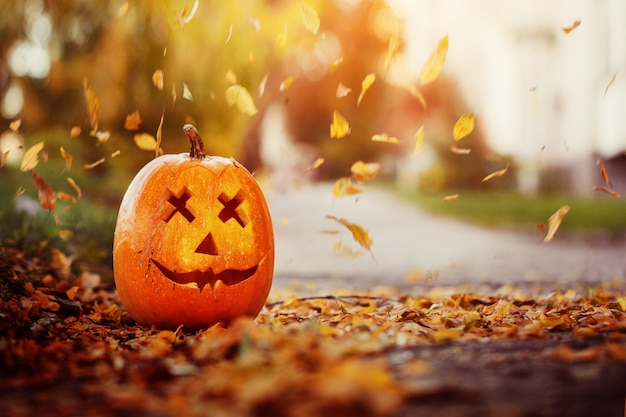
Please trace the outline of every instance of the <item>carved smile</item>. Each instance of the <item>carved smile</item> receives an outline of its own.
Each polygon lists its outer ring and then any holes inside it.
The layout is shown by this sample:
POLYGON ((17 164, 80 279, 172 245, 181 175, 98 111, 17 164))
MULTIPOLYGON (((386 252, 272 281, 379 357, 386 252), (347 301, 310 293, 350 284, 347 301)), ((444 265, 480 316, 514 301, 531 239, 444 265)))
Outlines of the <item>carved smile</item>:
POLYGON ((201 291, 207 284, 213 289, 218 280, 224 284, 230 286, 238 284, 248 279, 254 275, 258 269, 258 264, 246 270, 227 269, 216 274, 212 269, 205 271, 198 270, 189 272, 180 273, 172 271, 155 260, 151 259, 165 277, 171 281, 178 284, 190 284, 195 283, 201 291))

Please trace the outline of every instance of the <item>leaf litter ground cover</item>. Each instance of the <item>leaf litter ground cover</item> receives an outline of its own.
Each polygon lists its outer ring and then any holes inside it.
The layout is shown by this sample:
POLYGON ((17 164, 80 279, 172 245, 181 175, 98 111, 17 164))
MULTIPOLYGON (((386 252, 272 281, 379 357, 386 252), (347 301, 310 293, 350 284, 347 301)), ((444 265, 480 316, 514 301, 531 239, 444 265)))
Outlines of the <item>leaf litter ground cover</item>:
POLYGON ((362 291, 336 289, 332 294, 302 295, 291 289, 275 290, 257 319, 240 319, 226 328, 216 326, 194 333, 138 327, 125 312, 111 284, 102 283, 98 275, 87 272, 77 276, 69 272, 69 259, 53 249, 52 256, 26 259, 20 250, 4 247, 0 263, 0 408, 5 416, 56 415, 251 415, 299 416, 506 415, 623 415, 626 373, 626 296, 619 284, 558 290, 510 286, 466 294, 458 287, 436 288, 408 293, 385 287, 362 291))

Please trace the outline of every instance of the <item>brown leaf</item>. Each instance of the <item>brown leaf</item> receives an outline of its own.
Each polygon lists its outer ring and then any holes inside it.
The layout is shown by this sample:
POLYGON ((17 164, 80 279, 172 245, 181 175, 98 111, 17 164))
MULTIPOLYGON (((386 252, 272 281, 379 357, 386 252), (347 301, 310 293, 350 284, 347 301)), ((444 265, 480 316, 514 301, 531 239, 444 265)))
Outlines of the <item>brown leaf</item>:
POLYGON ((553 240, 554 236, 559 228, 562 221, 564 217, 569 211, 571 207, 564 205, 558 209, 555 213, 550 216, 548 220, 548 232, 543 241, 546 242, 550 242, 553 240))
POLYGON ((132 131, 134 130, 138 130, 139 126, 142 122, 143 121, 138 110, 137 110, 131 114, 127 115, 125 121, 124 125, 124 129, 132 131))
POLYGON ((49 211, 54 209, 56 204, 55 199, 55 194, 52 188, 36 171, 30 170, 32 176, 37 188, 40 205, 43 209, 49 211))
POLYGON ((84 80, 84 92, 91 129, 90 135, 95 135, 98 130, 98 127, 100 115, 100 100, 94 88, 88 82, 87 77, 84 80))

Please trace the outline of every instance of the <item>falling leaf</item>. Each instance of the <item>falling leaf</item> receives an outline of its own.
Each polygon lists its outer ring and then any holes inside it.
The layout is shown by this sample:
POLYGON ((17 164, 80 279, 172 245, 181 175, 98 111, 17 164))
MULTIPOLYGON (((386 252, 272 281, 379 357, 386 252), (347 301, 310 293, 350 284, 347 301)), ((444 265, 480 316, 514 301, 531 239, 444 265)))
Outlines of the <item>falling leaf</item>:
POLYGON ((112 158, 119 156, 121 154, 121 150, 117 149, 119 150, 114 151, 111 155, 111 159, 112 158))
POLYGON ((84 167, 86 169, 92 169, 104 163, 106 159, 104 158, 102 158, 90 164, 85 164, 84 167))
POLYGON ((56 205, 55 198, 55 194, 52 188, 36 171, 30 170, 32 176, 37 188, 40 205, 43 209, 49 211, 54 209, 56 205))
POLYGON ((242 113, 251 116, 255 115, 258 111, 251 96, 246 88, 240 85, 236 84, 231 86, 226 90, 225 94, 226 102, 230 106, 236 105, 238 110, 242 113))
POLYGON ((276 46, 280 48, 282 48, 286 46, 287 40, 287 25, 286 22, 283 26, 283 30, 277 35, 276 40, 276 46))
POLYGON ((446 202, 454 200, 457 200, 459 198, 459 194, 454 194, 452 195, 444 196, 442 199, 442 201, 446 202))
POLYGON ((363 192, 362 188, 354 186, 351 179, 352 178, 345 177, 338 179, 335 183, 333 187, 333 196, 337 198, 349 195, 357 194, 363 192))
POLYGON ((259 98, 261 98, 264 94, 266 85, 268 78, 268 74, 266 74, 261 81, 258 88, 259 92, 259 98))
POLYGON ((482 179, 482 182, 485 182, 490 180, 495 177, 499 177, 505 174, 507 171, 509 167, 508 163, 505 168, 502 169, 491 173, 486 176, 482 179))
POLYGON ((324 163, 325 159, 320 157, 321 158, 317 158, 309 167, 305 169, 305 173, 316 169, 318 168, 324 163))
POLYGON ((11 122, 10 122, 9 126, 10 130, 17 133, 21 125, 21 119, 17 119, 11 122))
POLYGON ((616 74, 618 73, 615 72, 612 77, 611 79, 605 88, 604 94, 606 97, 608 90, 614 82, 616 77, 616 74))
POLYGON ((343 225, 349 229, 352 234, 354 240, 362 247, 367 250, 371 252, 370 248, 373 242, 373 241, 369 236, 368 230, 367 230, 356 224, 350 222, 342 218, 338 218, 334 216, 330 215, 326 215, 326 218, 331 219, 343 225))
POLYGON ((334 245, 333 246, 333 251, 340 256, 352 259, 363 255, 365 253, 362 251, 355 251, 351 248, 345 245, 342 240, 340 240, 334 245))
POLYGON ((157 129, 156 135, 155 152, 156 153, 155 157, 158 157, 160 153, 162 153, 161 147, 162 137, 162 130, 164 119, 164 111, 166 110, 163 110, 159 125, 157 129))
POLYGON ((390 39, 389 42, 384 62, 384 69, 386 73, 391 62, 395 60, 400 48, 400 43, 398 35, 394 34, 390 39))
POLYGON ((571 207, 564 205, 558 209, 555 213, 550 216, 548 220, 548 232, 543 241, 546 242, 551 242, 553 239, 564 217, 569 211, 571 207))
POLYGON ((73 178, 69 177, 66 178, 68 182, 73 188, 76 192, 77 194, 77 198, 80 199, 82 195, 82 191, 80 187, 78 186, 73 178))
POLYGON ((38 155, 44 147, 44 142, 42 141, 32 146, 24 153, 21 163, 20 170, 24 172, 32 169, 39 163, 38 155))
POLYGON ((357 100, 357 106, 359 106, 365 94, 375 81, 376 77, 374 73, 371 73, 367 75, 366 76, 362 82, 362 86, 360 94, 357 100))
POLYGON ((73 126, 70 130, 70 136, 71 138, 75 138, 79 136, 81 134, 82 130, 83 129, 79 126, 73 126))
POLYGON ((311 6, 307 4, 302 4, 302 22, 305 28, 313 34, 317 35, 320 25, 320 20, 316 10, 311 6))
POLYGON ((460 155, 467 155, 471 153, 471 149, 469 148, 461 148, 457 147, 454 145, 452 145, 451 148, 450 148, 453 153, 460 155))
POLYGON ((255 32, 259 33, 261 29, 261 21, 252 17, 249 17, 248 19, 248 23, 252 26, 255 31, 255 32))
POLYGON ((330 72, 334 72, 343 62, 344 59, 343 56, 341 56, 338 58, 330 64, 329 65, 329 70, 330 72))
POLYGON ((337 98, 341 98, 345 97, 353 91, 348 87, 343 84, 344 83, 339 82, 338 87, 337 85, 336 96, 337 98))
POLYGON ((425 85, 434 81, 438 76, 444 66, 448 47, 448 36, 446 35, 440 40, 436 49, 425 64, 421 71, 420 80, 421 85, 425 85))
POLYGON ((65 160, 65 167, 64 172, 69 172, 70 169, 72 164, 72 156, 65 150, 63 146, 60 147, 60 152, 62 156, 65 160))
POLYGON ((77 201, 76 197, 74 197, 64 192, 57 192, 55 196, 61 200, 72 203, 74 203, 77 201))
POLYGON ((98 131, 98 127, 100 114, 100 100, 93 87, 88 82, 87 77, 84 80, 84 94, 86 101, 87 109, 90 122, 91 130, 91 135, 93 135, 98 131))
POLYGON ((1 155, 0 160, 0 168, 2 168, 5 164, 7 158, 10 152, 10 150, 7 150, 1 155))
POLYGON ((593 186, 593 191, 596 191, 603 192, 610 195, 611 196, 616 198, 620 197, 620 194, 615 192, 612 190, 606 187, 602 186, 593 186))
POLYGON ((118 16, 120 17, 125 17, 129 9, 129 4, 128 0, 122 4, 118 10, 118 16))
POLYGON ((381 166, 379 162, 367 163, 359 160, 351 165, 352 178, 358 181, 367 181, 372 179, 376 177, 380 170, 381 166))
POLYGON ((14 200, 16 200, 26 192, 25 188, 23 186, 19 186, 19 187, 14 196, 14 200))
POLYGON ((131 114, 127 115, 125 121, 124 125, 124 129, 129 130, 138 130, 139 126, 142 122, 142 120, 140 114, 138 110, 137 110, 131 114))
POLYGON ((422 125, 415 134, 414 136, 415 140, 415 146, 409 158, 409 159, 413 159, 418 156, 423 148, 424 142, 424 125, 422 125))
POLYGON ((330 126, 330 138, 342 138, 350 134, 351 129, 347 121, 340 113, 335 110, 333 113, 333 120, 330 126))
POLYGON ((183 82, 183 98, 189 101, 193 101, 193 97, 191 92, 189 88, 185 82, 183 82))
POLYGON ((145 133, 139 133, 134 135, 134 141, 137 146, 142 150, 151 151, 155 151, 157 144, 156 140, 151 134, 143 132, 145 133))
POLYGON ((199 0, 195 0, 193 5, 190 11, 187 14, 187 9, 186 5, 181 11, 180 15, 179 20, 181 27, 183 27, 191 21, 191 20, 195 15, 197 11, 199 4, 199 0))
POLYGON ((226 45, 230 42, 232 35, 233 31, 233 27, 232 22, 229 27, 229 31, 224 44, 226 45))
POLYGON ((155 70, 152 76, 152 80, 153 84, 159 91, 163 91, 164 81, 164 75, 163 70, 159 69, 158 69, 156 70, 155 70))
POLYGON ((399 139, 397 137, 393 136, 389 137, 387 133, 384 133, 380 134, 376 134, 372 136, 371 140, 377 142, 381 142, 393 144, 397 144, 399 143, 399 139))
POLYGON ((228 70, 225 77, 226 81, 230 84, 236 84, 237 82, 237 77, 235 73, 231 70, 228 70))
POLYGON ((287 77, 280 85, 279 90, 282 92, 286 91, 289 88, 293 82, 293 78, 291 77, 287 77))
POLYGON ((453 136, 455 141, 458 141, 467 136, 474 130, 474 117, 473 113, 469 113, 461 116, 457 121, 454 126, 453 131, 453 136))
POLYGON ((415 86, 411 85, 412 86, 407 87, 407 91, 416 98, 417 98, 420 103, 424 109, 427 109, 427 103, 425 98, 421 92, 415 86))
POLYGON ((174 85, 173 83, 171 92, 172 102, 172 108, 173 108, 176 102, 177 98, 177 93, 175 83, 174 85))
POLYGON ((109 131, 97 131, 91 136, 93 136, 97 139, 99 144, 105 143, 110 139, 110 135, 111 136, 109 131))
POLYGON ((575 20, 571 25, 567 27, 563 27, 562 30, 566 35, 576 28, 581 24, 581 21, 579 20, 575 20))
POLYGON ((604 163, 602 159, 601 158, 597 158, 597 166, 600 166, 602 179, 607 184, 612 187, 612 185, 610 180, 604 163))

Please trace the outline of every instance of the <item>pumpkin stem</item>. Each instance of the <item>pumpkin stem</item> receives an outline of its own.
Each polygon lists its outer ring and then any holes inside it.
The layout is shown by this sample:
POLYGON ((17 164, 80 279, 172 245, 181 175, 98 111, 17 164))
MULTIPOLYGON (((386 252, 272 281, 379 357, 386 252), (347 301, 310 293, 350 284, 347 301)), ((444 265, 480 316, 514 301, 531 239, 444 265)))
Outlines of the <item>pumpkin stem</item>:
POLYGON ((195 126, 191 124, 186 124, 183 126, 183 130, 189 141, 191 146, 190 152, 190 156, 192 159, 196 159, 203 160, 206 156, 206 151, 205 153, 203 142, 199 133, 195 126))

